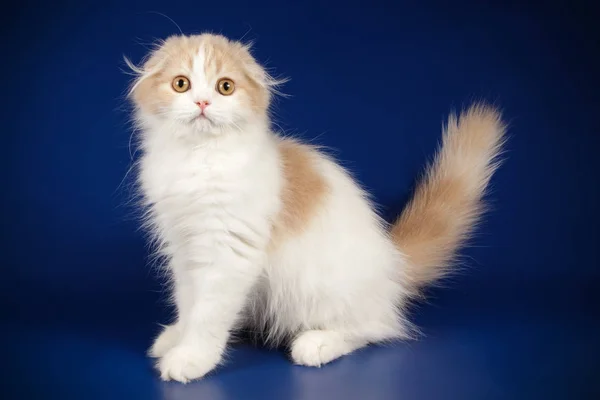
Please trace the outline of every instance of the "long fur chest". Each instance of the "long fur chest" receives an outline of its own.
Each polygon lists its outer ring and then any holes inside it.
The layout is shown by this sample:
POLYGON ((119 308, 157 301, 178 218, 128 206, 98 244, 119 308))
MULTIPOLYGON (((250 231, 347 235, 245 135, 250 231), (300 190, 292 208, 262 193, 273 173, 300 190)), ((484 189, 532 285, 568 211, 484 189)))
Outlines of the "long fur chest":
POLYGON ((223 148, 215 147, 183 148, 171 148, 157 146, 144 154, 140 171, 140 184, 148 211, 148 220, 152 230, 168 253, 172 253, 183 246, 208 247, 227 242, 233 237, 254 241, 261 245, 268 240, 271 218, 278 210, 279 174, 276 153, 270 152, 268 147, 260 154, 247 147, 223 148))
POLYGON ((142 162, 141 179, 142 187, 147 203, 157 205, 163 203, 184 203, 178 206, 223 203, 227 202, 227 194, 234 196, 243 190, 243 183, 247 177, 247 162, 234 155, 202 150, 182 150, 158 149, 150 153, 146 154, 142 162))

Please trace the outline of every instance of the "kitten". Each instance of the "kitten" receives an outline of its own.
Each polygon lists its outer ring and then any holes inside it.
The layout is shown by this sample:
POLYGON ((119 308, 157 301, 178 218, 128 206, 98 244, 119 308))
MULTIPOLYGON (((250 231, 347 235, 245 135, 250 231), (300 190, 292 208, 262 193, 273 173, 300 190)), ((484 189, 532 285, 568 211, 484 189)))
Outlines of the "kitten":
POLYGON ((441 278, 448 270, 457 249, 466 239, 482 213, 482 195, 496 167, 505 129, 497 111, 485 105, 475 105, 456 118, 451 115, 443 135, 443 146, 404 212, 390 230, 376 213, 366 194, 340 165, 315 148, 290 139, 282 139, 270 130, 269 104, 278 84, 253 58, 247 46, 215 34, 170 37, 151 53, 139 68, 126 61, 137 74, 130 92, 135 108, 135 120, 140 131, 142 155, 138 176, 149 226, 158 243, 158 252, 168 260, 168 271, 172 279, 178 319, 157 337, 149 353, 159 359, 157 366, 163 379, 186 382, 202 377, 221 363, 231 332, 243 326, 263 333, 272 344, 289 340, 293 363, 317 367, 371 343, 408 338, 412 329, 404 314, 409 299, 418 295, 420 288, 441 278))

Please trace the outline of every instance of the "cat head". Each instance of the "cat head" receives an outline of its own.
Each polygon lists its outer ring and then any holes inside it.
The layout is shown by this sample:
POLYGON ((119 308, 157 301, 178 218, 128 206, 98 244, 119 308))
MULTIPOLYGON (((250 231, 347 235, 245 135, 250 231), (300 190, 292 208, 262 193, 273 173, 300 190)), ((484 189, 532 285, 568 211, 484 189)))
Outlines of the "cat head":
POLYGON ((128 65, 137 75, 131 86, 130 95, 136 108, 138 120, 163 122, 190 132, 219 135, 227 132, 240 131, 249 124, 265 121, 273 92, 276 86, 283 82, 273 79, 250 53, 249 46, 218 35, 208 34, 190 36, 173 36, 163 42, 147 55, 140 68, 125 59, 128 65))

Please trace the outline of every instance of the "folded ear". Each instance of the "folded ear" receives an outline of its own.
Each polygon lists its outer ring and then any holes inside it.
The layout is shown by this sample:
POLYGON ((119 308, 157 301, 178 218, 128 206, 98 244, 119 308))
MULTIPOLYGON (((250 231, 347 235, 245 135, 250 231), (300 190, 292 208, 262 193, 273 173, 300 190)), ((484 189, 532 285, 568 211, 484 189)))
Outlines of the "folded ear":
POLYGON ((172 35, 166 39, 157 41, 154 45, 152 49, 142 61, 143 70, 150 74, 155 70, 160 70, 163 65, 177 48, 177 45, 180 44, 182 37, 177 35, 172 35))
POLYGON ((280 86, 287 82, 290 79, 284 78, 276 78, 270 75, 266 69, 256 61, 255 57, 251 53, 253 42, 245 43, 246 44, 237 42, 236 44, 246 71, 248 78, 252 80, 256 84, 269 92, 269 94, 277 94, 281 95, 282 93, 277 90, 280 86))
POLYGON ((124 56, 124 61, 135 77, 128 93, 130 96, 142 82, 150 77, 159 73, 162 69, 169 56, 169 49, 174 43, 178 37, 174 35, 164 40, 160 40, 156 42, 151 50, 141 61, 139 66, 134 64, 130 59, 124 56))

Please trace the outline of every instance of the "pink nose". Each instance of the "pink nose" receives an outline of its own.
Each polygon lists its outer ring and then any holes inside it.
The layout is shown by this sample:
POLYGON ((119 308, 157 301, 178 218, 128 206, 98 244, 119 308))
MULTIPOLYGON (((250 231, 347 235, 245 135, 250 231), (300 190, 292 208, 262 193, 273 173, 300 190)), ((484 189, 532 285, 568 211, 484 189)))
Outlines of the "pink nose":
POLYGON ((195 103, 200 107, 200 108, 203 112, 210 104, 210 102, 209 101, 203 100, 204 101, 199 101, 195 103))

